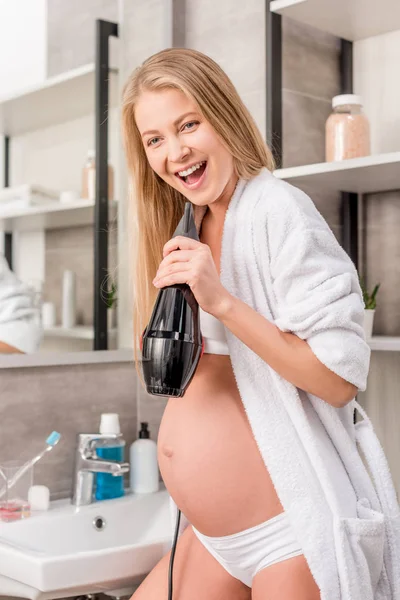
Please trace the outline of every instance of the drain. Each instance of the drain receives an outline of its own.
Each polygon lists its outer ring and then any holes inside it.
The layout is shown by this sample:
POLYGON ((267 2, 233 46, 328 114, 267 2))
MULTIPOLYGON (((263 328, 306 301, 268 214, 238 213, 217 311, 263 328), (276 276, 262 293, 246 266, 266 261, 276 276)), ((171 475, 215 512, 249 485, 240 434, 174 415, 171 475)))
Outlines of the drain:
POLYGON ((106 526, 106 522, 104 518, 100 516, 98 516, 94 518, 93 523, 93 527, 98 531, 102 531, 104 530, 106 526))

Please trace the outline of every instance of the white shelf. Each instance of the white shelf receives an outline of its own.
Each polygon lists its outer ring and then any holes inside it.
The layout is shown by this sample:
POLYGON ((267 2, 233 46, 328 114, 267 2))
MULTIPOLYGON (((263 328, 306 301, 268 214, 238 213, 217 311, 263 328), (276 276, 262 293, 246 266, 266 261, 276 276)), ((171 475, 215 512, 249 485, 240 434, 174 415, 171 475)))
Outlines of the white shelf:
MULTIPOLYGON (((39 206, 34 206, 23 209, 14 209, 10 206, 8 211, 0 213, 0 231, 10 232, 34 230, 63 228, 90 224, 94 223, 94 208, 95 202, 91 200, 77 200, 79 201, 68 203, 62 203, 55 201, 39 206)), ((109 220, 112 221, 116 218, 118 202, 112 200, 109 204, 109 220)))
POLYGON ((382 336, 373 336, 368 342, 371 349, 377 351, 400 351, 400 337, 382 336))
POLYGON ((334 162, 327 162, 274 170, 274 176, 283 179, 296 186, 318 187, 322 190, 339 192, 370 193, 400 189, 400 152, 371 155, 366 157, 350 159, 334 162))
MULTIPOLYGON (((93 327, 89 326, 78 326, 71 328, 63 328, 60 326, 54 326, 56 327, 48 328, 44 329, 44 333, 45 337, 54 338, 67 338, 71 339, 92 340, 94 339, 94 331, 93 327)), ((113 336, 117 334, 117 329, 113 329, 108 331, 108 335, 113 336)))
MULTIPOLYGON (((95 108, 95 64, 89 64, 48 79, 40 85, 33 86, 14 95, 0 98, 0 134, 15 136, 25 132, 44 128, 56 124, 75 119, 94 112, 95 108)), ((117 69, 110 69, 110 93, 109 98, 110 106, 114 105, 118 98, 118 83, 116 75, 117 69)))
POLYGON ((400 0, 350 0, 273 0, 269 6, 272 11, 345 39, 354 41, 386 33, 400 29, 400 0))

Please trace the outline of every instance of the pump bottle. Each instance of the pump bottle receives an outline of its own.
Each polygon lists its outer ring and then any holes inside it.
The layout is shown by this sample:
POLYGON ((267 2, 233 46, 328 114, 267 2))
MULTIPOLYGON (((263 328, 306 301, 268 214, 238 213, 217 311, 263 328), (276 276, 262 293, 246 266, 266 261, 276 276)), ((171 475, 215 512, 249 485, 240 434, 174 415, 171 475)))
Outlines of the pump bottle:
POLYGON ((147 422, 141 422, 141 428, 139 434, 139 438, 131 444, 130 451, 130 488, 133 493, 153 493, 159 491, 159 473, 157 455, 157 445, 155 441, 151 440, 147 422))

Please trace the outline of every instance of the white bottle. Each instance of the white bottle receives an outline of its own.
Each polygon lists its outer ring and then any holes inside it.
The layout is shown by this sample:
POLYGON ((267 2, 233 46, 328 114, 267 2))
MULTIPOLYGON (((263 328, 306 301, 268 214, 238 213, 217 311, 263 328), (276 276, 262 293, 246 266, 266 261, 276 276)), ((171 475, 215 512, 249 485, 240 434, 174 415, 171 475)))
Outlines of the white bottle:
POLYGON ((63 328, 73 328, 76 324, 76 273, 70 270, 66 270, 63 274, 62 291, 62 317, 61 322, 63 328))
POLYGON ((139 438, 130 445, 130 488, 133 493, 153 493, 159 491, 159 473, 157 455, 157 443, 150 439, 150 435, 147 422, 141 422, 141 428, 139 434, 139 438))

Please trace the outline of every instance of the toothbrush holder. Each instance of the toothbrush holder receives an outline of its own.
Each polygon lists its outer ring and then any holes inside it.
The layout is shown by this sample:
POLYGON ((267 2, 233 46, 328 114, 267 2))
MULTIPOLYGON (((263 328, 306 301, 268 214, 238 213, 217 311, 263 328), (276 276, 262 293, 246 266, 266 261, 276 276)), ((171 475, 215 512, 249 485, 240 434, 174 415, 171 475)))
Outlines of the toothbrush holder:
POLYGON ((33 467, 29 468, 12 486, 9 485, 18 471, 25 463, 21 461, 14 460, 0 463, 0 521, 10 522, 19 520, 30 516, 30 507, 28 498, 29 490, 33 483, 33 467))

